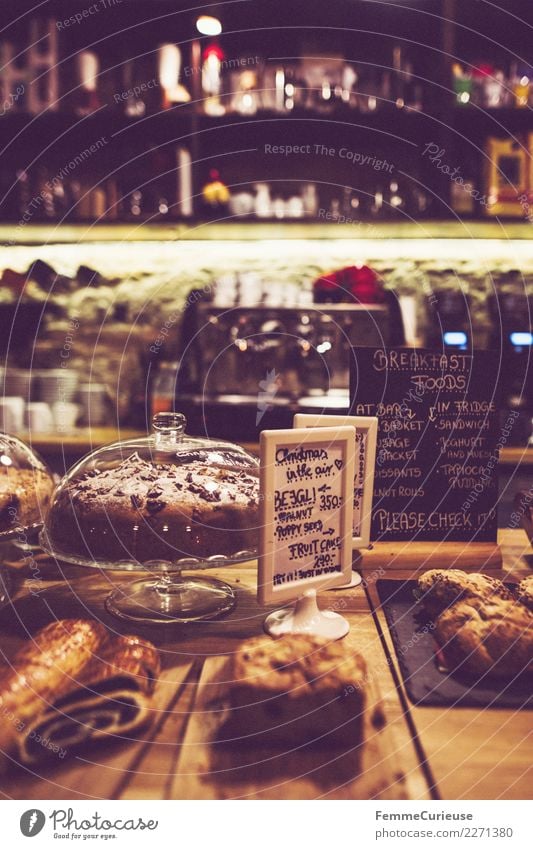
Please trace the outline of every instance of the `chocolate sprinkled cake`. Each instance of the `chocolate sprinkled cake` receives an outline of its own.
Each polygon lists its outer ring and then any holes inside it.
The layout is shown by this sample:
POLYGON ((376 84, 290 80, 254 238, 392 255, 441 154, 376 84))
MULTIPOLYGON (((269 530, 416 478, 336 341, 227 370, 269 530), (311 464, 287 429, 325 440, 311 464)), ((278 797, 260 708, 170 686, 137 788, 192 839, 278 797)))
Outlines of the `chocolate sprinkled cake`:
POLYGON ((159 464, 155 466, 134 454, 119 465, 96 474, 88 472, 71 481, 59 490, 51 509, 48 523, 49 539, 56 552, 87 559, 114 561, 133 560, 142 563, 159 559, 173 562, 190 557, 202 559, 218 555, 230 557, 238 552, 254 550, 257 546, 259 518, 259 478, 249 471, 197 464, 191 469, 190 465, 159 464))

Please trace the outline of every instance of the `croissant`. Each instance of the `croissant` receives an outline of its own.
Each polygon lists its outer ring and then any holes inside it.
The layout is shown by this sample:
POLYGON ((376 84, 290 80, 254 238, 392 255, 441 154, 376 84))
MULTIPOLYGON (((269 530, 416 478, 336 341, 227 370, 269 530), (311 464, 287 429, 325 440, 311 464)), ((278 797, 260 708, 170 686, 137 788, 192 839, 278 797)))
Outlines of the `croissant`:
POLYGON ((496 598, 480 606, 473 605, 468 599, 456 603, 437 618, 435 634, 446 659, 455 667, 460 667, 463 671, 477 676, 486 675, 499 678, 510 679, 533 672, 533 616, 523 604, 496 598))
POLYGON ((159 653, 151 643, 134 636, 111 635, 101 623, 90 620, 58 620, 41 630, 16 655, 11 664, 0 671, 0 755, 26 765, 38 763, 51 753, 63 758, 73 749, 86 742, 107 736, 127 736, 129 732, 145 724, 150 719, 150 700, 160 668, 159 653))

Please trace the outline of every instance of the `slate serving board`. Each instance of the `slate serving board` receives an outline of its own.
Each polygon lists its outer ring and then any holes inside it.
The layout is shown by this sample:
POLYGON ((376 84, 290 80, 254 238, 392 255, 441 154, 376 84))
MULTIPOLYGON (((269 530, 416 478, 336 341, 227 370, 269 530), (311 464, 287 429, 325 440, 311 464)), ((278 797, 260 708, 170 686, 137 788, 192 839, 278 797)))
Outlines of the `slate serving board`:
POLYGON ((435 641, 430 627, 431 623, 421 604, 416 601, 414 591, 417 581, 378 580, 377 585, 378 595, 387 621, 404 684, 409 699, 414 705, 502 708, 533 708, 533 682, 531 678, 509 683, 485 679, 478 682, 455 673, 444 673, 438 669, 435 654, 435 641))

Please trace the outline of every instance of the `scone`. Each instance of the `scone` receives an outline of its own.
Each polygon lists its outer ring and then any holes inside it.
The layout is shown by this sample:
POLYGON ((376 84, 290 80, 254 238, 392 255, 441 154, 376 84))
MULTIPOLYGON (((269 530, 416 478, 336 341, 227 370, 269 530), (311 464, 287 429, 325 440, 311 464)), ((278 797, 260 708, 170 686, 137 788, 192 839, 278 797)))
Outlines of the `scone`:
POLYGON ((438 617, 434 633, 449 667, 476 677, 488 675, 502 679, 510 679, 533 671, 533 615, 525 606, 513 601, 496 598, 489 602, 480 604, 468 599, 455 603, 438 617))
POLYGON ((518 598, 519 602, 527 607, 531 611, 533 611, 533 575, 529 575, 521 581, 517 588, 518 598))
POLYGON ((423 574, 418 581, 419 598, 430 615, 436 616, 459 600, 467 600, 476 607, 481 602, 489 602, 495 599, 512 600, 512 594, 500 580, 478 573, 469 574, 463 571, 454 569, 446 570, 434 569, 423 574))
POLYGON ((244 744, 263 745, 290 744, 295 746, 308 745, 324 746, 355 745, 362 742, 366 684, 366 663, 360 655, 346 649, 340 642, 328 642, 308 635, 292 635, 273 641, 265 636, 252 639, 243 644, 230 659, 227 666, 228 702, 228 719, 223 728, 224 737, 244 744))

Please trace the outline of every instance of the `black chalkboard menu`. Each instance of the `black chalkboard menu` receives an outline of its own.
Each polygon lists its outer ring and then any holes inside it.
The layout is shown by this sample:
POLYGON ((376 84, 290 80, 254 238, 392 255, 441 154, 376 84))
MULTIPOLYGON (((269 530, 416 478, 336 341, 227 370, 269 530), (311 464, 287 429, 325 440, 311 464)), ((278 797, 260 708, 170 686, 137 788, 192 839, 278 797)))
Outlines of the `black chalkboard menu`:
POLYGON ((497 472, 498 450, 503 445, 498 415, 497 382, 499 354, 492 351, 470 353, 400 348, 394 349, 354 348, 351 360, 350 415, 378 416, 378 435, 372 516, 372 541, 464 541, 495 542, 497 533, 497 472))

